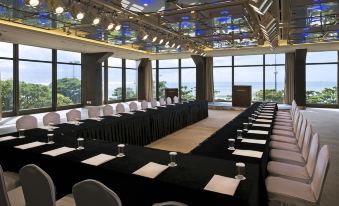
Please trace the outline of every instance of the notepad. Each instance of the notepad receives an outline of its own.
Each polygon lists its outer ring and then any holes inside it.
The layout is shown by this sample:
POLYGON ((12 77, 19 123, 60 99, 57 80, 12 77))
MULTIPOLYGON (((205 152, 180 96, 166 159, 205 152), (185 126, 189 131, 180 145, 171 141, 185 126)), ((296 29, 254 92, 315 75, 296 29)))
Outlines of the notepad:
POLYGON ((66 124, 77 125, 78 124, 79 125, 83 123, 84 122, 71 121, 67 122, 66 123, 66 124))
POLYGON ((111 116, 117 117, 121 117, 123 115, 117 114, 112 114, 111 116))
POLYGON ((266 140, 251 139, 249 139, 243 138, 241 142, 246 143, 261 144, 266 144, 266 140))
POLYGON ((253 124, 254 127, 262 127, 269 128, 272 126, 269 124, 253 124))
POLYGON ((91 165, 96 166, 103 164, 111 160, 116 158, 116 156, 109 155, 105 154, 100 154, 95 156, 82 161, 80 162, 91 165))
POLYGON ((250 134, 255 134, 268 135, 269 132, 268 131, 260 130, 247 130, 249 131, 246 133, 250 134))
POLYGON ((261 115, 259 115, 258 118, 262 118, 273 119, 273 116, 261 115))
POLYGON ((257 158, 261 158, 263 153, 263 152, 256 151, 252 150, 243 150, 237 149, 231 154, 236 155, 245 156, 257 158))
POLYGON ((88 118, 91 120, 99 121, 103 120, 103 118, 88 118))
POLYGON ((6 136, 4 137, 0 137, 0 142, 11 140, 15 139, 18 137, 10 136, 6 136))
POLYGON ((169 167, 170 166, 165 165, 157 164, 159 163, 150 162, 149 163, 137 170, 138 171, 133 172, 133 174, 150 178, 152 178, 152 179, 156 177, 169 167))
POLYGON ((47 130, 52 129, 57 129, 60 127, 52 126, 41 126, 43 127, 39 127, 39 128, 47 130))
POLYGON ((57 149, 52 150, 42 153, 43 154, 55 157, 56 156, 70 152, 75 150, 75 148, 66 147, 62 147, 57 149))
POLYGON ((231 178, 218 175, 214 175, 212 178, 205 187, 204 190, 206 190, 223 194, 234 196, 235 193, 240 182, 240 180, 238 179, 231 178))
POLYGON ((132 115, 136 113, 134 112, 123 112, 124 114, 128 114, 132 115))
POLYGON ((44 145, 47 143, 36 141, 34 142, 21 145, 15 146, 15 148, 21 149, 23 150, 32 148, 44 145))
POLYGON ((259 113, 259 116, 264 116, 273 117, 274 116, 273 113, 259 113))
POLYGON ((263 119, 257 119, 254 121, 259 122, 271 123, 272 121, 273 120, 263 119))

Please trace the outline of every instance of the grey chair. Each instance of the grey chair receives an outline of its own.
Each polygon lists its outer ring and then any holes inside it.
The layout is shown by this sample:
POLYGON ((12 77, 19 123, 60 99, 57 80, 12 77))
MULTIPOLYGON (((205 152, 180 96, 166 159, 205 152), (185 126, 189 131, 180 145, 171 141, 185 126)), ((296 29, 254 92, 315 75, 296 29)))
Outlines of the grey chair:
POLYGON ((9 198, 7 194, 7 190, 5 180, 3 171, 1 165, 0 167, 0 205, 3 206, 11 206, 9 198))
POLYGON ((124 113, 125 112, 125 108, 123 104, 119 103, 116 105, 116 113, 124 113))
POLYGON ((165 100, 163 99, 165 98, 161 98, 159 99, 160 105, 161 106, 165 106, 166 104, 165 100))
POLYGON ((138 110, 138 107, 136 102, 131 102, 129 105, 130 111, 134 111, 138 110))
POLYGON ((60 124, 60 115, 58 113, 54 112, 51 112, 47 113, 47 114, 43 116, 43 122, 44 126, 48 126, 50 123, 55 124, 60 124))
POLYGON ((24 129, 30 129, 37 128, 38 125, 37 118, 33 116, 29 115, 27 115, 20 117, 16 122, 16 126, 17 130, 24 129))
POLYGON ((92 106, 88 108, 88 117, 91 118, 98 118, 100 115, 100 107, 98 106, 92 106))
POLYGON ((153 204, 153 206, 189 206, 185 204, 180 202, 172 201, 165 201, 167 202, 157 203, 153 204))
MULTIPOLYGON (((0 205, 3 206, 24 206, 25 204, 24 198, 23 195, 21 188, 17 184, 17 187, 13 188, 8 188, 8 177, 5 175, 9 172, 4 172, 0 164, 0 205)), ((12 174, 16 174, 16 180, 19 181, 19 177, 18 174, 14 173, 12 174)))
POLYGON ((172 104, 172 100, 171 97, 167 97, 166 100, 166 104, 172 104))
POLYGON ((141 102, 141 108, 142 110, 146 110, 148 107, 148 102, 144 100, 141 102))
POLYGON ((113 107, 110 105, 105 105, 103 108, 103 112, 104 116, 109 116, 113 115, 113 107))
POLYGON ((157 106, 157 102, 156 99, 152 99, 151 104, 152 109, 153 108, 157 106))
POLYGON ((75 121, 77 121, 81 119, 81 112, 79 110, 74 109, 70 110, 70 111, 66 113, 66 117, 68 122, 75 121))
POLYGON ((119 196, 103 184, 95 180, 89 179, 78 183, 73 186, 73 193, 75 201, 77 206, 92 206, 96 205, 103 206, 121 206, 122 204, 120 199, 119 196))

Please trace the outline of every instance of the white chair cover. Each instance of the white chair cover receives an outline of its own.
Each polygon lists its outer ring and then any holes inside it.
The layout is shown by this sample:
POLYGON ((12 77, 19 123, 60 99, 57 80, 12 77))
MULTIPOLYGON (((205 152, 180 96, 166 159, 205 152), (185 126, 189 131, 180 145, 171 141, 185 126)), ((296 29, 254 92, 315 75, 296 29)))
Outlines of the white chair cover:
POLYGON ((175 103, 179 103, 179 98, 176 96, 174 96, 173 101, 175 103))
POLYGON ((136 102, 131 102, 129 105, 130 111, 134 111, 138 110, 138 107, 136 102))
POLYGON ((110 105, 105 105, 103 108, 103 112, 104 116, 109 116, 113 115, 113 107, 110 105))
POLYGON ((155 206, 189 206, 185 204, 180 202, 170 201, 166 201, 168 202, 156 203, 152 205, 155 206))
POLYGON ((141 109, 146 110, 148 107, 148 102, 144 100, 141 102, 141 109))
POLYGON ((88 108, 88 117, 91 118, 98 118, 100 115, 100 107, 98 106, 92 106, 88 108))
POLYGON ((20 181, 19 174, 14 172, 5 171, 4 174, 5 183, 7 190, 8 191, 12 190, 20 186, 20 181))
POLYGON ((29 115, 27 115, 20 117, 16 122, 16 126, 17 130, 24 129, 30 129, 37 128, 38 125, 37 118, 33 116, 29 115))
POLYGON ((92 180, 88 179, 90 180, 85 180, 74 185, 73 188, 73 193, 75 201, 77 206, 92 206, 96 205, 101 206, 121 206, 122 204, 120 199, 117 194, 101 183, 95 180, 92 180))
POLYGON ((312 177, 314 172, 316 161, 317 156, 318 152, 319 144, 319 138, 317 133, 315 133, 312 138, 310 150, 307 160, 306 168, 309 175, 312 177))
POLYGON ((165 98, 161 98, 159 99, 160 105, 161 106, 167 105, 166 104, 166 103, 164 99, 165 98))
POLYGON ((172 104, 172 99, 169 97, 167 97, 166 100, 166 104, 172 104))
POLYGON ((123 104, 119 103, 116 105, 116 113, 124 113, 125 112, 125 108, 123 104))
POLYGON ((157 102, 156 99, 152 99, 151 104, 152 109, 153 108, 157 106, 157 102))
POLYGON ((3 206, 11 206, 7 193, 3 171, 1 165, 0 168, 0 205, 3 206))
POLYGON ((66 113, 66 117, 68 122, 73 121, 77 121, 81 119, 81 112, 79 110, 74 109, 70 110, 70 111, 66 113))
POLYGON ((44 126, 48 126, 50 123, 55 124, 60 124, 60 114, 59 114, 55 112, 51 112, 47 113, 47 114, 43 116, 43 122, 44 126))

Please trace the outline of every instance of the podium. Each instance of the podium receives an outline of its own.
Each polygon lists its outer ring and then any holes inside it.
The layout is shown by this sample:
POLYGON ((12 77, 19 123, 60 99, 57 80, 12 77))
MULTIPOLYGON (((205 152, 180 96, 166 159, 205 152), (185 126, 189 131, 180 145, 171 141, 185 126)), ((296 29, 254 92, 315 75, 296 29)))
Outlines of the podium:
POLYGON ((178 88, 165 88, 165 96, 166 98, 169 97, 172 99, 173 102, 173 97, 175 96, 179 97, 178 94, 178 88))
POLYGON ((252 97, 252 87, 250 86, 236 85, 238 86, 233 86, 232 95, 232 106, 237 107, 248 107, 251 105, 252 97))

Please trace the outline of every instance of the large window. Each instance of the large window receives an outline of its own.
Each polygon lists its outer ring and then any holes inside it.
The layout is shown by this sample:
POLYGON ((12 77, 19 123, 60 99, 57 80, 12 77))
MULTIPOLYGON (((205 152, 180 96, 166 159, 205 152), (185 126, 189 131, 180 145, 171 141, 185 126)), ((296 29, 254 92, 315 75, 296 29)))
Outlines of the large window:
POLYGON ((138 66, 138 61, 132 60, 126 60, 126 99, 136 99, 137 97, 137 86, 138 70, 137 72, 138 66))
POLYGON ((0 42, 0 90, 1 108, 2 112, 8 112, 13 111, 13 58, 13 44, 8 43, 0 42))
POLYGON ((187 58, 189 59, 181 59, 181 87, 180 92, 181 96, 181 100, 184 101, 194 100, 196 97, 196 66, 192 58, 187 58))
POLYGON ((232 101, 232 57, 215 57, 213 60, 214 67, 213 69, 214 89, 214 101, 232 101))
POLYGON ((266 54, 265 57, 265 101, 272 101, 280 103, 284 103, 285 75, 285 54, 266 54))
POLYGON ((159 87, 158 85, 159 92, 159 96, 160 98, 164 98, 165 96, 165 88, 179 88, 179 67, 178 63, 179 63, 178 59, 172 59, 170 60, 159 60, 159 87))
POLYGON ((153 60, 152 63, 152 74, 153 90, 153 98, 156 99, 156 90, 157 86, 156 83, 156 75, 157 77, 156 70, 157 72, 156 65, 156 60, 153 60))
POLYGON ((308 52, 306 60, 306 100, 307 104, 338 104, 338 91, 337 87, 338 83, 338 51, 327 51, 325 52, 308 52))
POLYGON ((118 101, 122 100, 122 59, 109 57, 111 58, 108 59, 108 101, 118 101))

